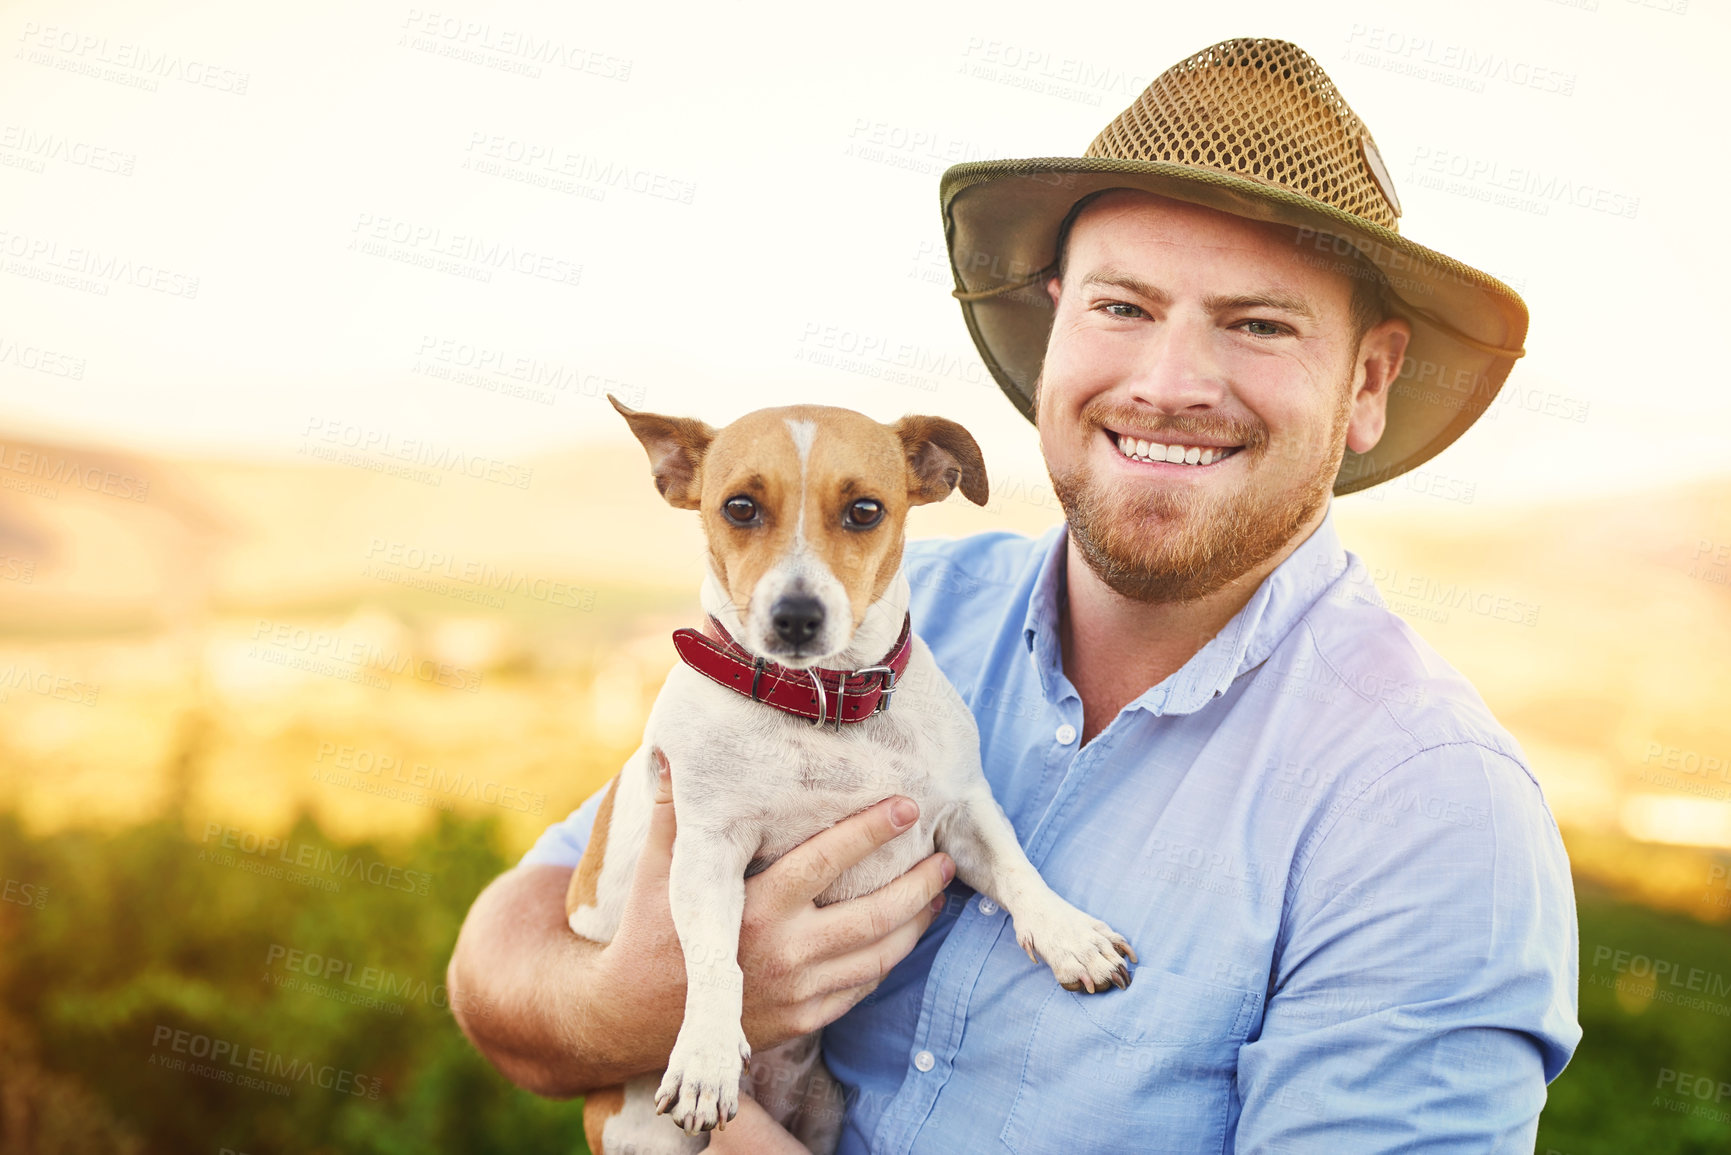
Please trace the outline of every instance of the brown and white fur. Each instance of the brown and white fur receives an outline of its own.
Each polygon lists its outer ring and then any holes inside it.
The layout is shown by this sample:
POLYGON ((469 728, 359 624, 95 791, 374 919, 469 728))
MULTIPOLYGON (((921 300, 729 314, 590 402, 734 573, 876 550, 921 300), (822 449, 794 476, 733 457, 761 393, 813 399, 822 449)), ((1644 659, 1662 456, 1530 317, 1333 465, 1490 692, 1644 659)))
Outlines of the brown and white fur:
MULTIPOLYGON (((953 858, 958 878, 1011 912, 1019 944, 1042 957, 1065 987, 1094 991, 1128 982, 1132 952, 1122 936, 1053 893, 1030 864, 981 770, 975 721, 918 637, 890 709, 855 724, 817 726, 721 687, 682 663, 674 666, 652 709, 642 744, 609 785, 566 900, 570 926, 579 935, 605 944, 616 931, 652 809, 657 751, 669 761, 679 826, 670 871, 670 910, 685 957, 687 992, 684 1019, 666 1070, 589 1096, 585 1125, 597 1155, 648 1155, 702 1150, 709 1130, 735 1117, 748 1058, 750 1091, 815 1153, 834 1150, 842 1106, 811 1034, 753 1058, 741 1025, 743 977, 736 959, 746 878, 812 835, 894 793, 912 797, 921 807, 917 823, 838 878, 817 900, 821 905, 868 893, 893 880, 939 847, 953 858)), ((613 400, 649 455, 656 487, 673 507, 700 511, 710 551, 700 603, 750 652, 789 667, 861 668, 877 663, 899 637, 911 591, 900 564, 907 509, 961 491, 983 506, 988 488, 979 447, 962 427, 943 418, 911 416, 887 426, 848 409, 806 405, 753 412, 718 432, 699 421, 633 411, 613 400), (804 607, 804 625, 787 626, 789 606, 804 607)))

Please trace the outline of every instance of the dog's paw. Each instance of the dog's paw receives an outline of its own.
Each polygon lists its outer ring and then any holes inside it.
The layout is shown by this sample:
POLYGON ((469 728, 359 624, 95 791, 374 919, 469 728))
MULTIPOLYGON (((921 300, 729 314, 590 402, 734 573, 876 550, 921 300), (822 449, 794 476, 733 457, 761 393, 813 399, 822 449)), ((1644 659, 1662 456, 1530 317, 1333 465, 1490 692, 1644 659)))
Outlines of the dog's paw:
POLYGON ((667 1114, 688 1136, 723 1127, 737 1115, 741 1075, 749 1064, 750 1046, 736 1024, 730 1034, 712 1031, 698 1032, 682 1027, 655 1098, 657 1114, 667 1114))
POLYGON ((1016 919, 1017 941, 1035 962, 1045 961, 1064 989, 1097 993, 1111 986, 1124 990, 1131 982, 1131 972, 1125 960, 1137 962, 1135 953, 1126 940, 1105 923, 1065 903, 1061 908, 1041 918, 1016 919))

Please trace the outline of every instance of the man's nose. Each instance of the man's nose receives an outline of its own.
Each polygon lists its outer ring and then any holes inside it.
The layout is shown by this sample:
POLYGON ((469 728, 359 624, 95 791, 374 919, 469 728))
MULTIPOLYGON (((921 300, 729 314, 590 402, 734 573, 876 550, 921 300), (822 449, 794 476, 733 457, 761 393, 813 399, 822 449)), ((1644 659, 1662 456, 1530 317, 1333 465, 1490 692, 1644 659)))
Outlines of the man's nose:
POLYGON ((1220 335, 1212 318, 1168 318, 1145 346, 1127 382, 1131 398, 1166 413, 1177 413, 1194 406, 1218 406, 1227 395, 1226 376, 1217 345, 1220 335))
POLYGON ((817 598, 807 595, 796 595, 781 598, 772 608, 772 623, 777 636, 783 641, 796 647, 809 642, 814 638, 824 622, 824 608, 817 598))

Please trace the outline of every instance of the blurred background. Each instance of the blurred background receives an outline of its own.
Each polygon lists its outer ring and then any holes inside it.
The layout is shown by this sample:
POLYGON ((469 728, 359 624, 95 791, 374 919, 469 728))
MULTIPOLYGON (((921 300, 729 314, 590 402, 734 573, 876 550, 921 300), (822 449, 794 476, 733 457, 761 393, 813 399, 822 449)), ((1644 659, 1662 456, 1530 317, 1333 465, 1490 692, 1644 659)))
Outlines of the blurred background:
POLYGON ((844 11, 805 6, 308 3, 266 13, 210 3, 65 1, 0 7, 0 660, 0 1152, 248 1152, 581 1151, 579 1107, 515 1092, 472 1052, 452 1022, 442 976, 458 924, 477 891, 618 768, 672 659, 667 631, 693 620, 702 554, 694 520, 656 498, 640 450, 603 398, 722 423, 759 406, 804 400, 962 420, 985 447, 994 499, 983 511, 955 501, 913 515, 914 536, 1044 530, 1059 519, 1031 430, 990 383, 949 297, 936 180, 950 163, 1078 153, 1160 70, 1219 38, 1250 34, 1291 38, 1317 57, 1374 132, 1404 204, 1403 233, 1503 278, 1530 302, 1529 353, 1475 429, 1419 471, 1335 505, 1341 533, 1398 612, 1471 678, 1529 755, 1570 848, 1580 906, 1582 1048, 1551 1090, 1538 1150, 1568 1154, 1731 1150, 1731 409, 1719 308, 1728 253, 1712 197, 1728 166, 1703 135, 1725 13, 1689 0, 1516 0, 1448 5, 1331 3, 1080 10, 1022 3, 948 12, 901 3, 844 11))

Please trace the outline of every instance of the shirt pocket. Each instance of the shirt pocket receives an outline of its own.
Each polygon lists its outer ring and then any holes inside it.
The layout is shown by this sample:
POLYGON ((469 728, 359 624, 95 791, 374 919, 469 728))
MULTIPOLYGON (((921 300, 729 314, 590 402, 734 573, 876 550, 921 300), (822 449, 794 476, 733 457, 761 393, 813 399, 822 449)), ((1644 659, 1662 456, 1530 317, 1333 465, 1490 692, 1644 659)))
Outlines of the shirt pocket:
POLYGON ((1072 1155, 1085 1151, 1194 1152, 1223 1149, 1239 1049, 1254 1022, 1262 995, 1139 966, 1129 988, 1090 996, 1054 987, 1036 1014, 1023 1062, 1019 1088, 999 1138, 1017 1155, 1072 1155))

